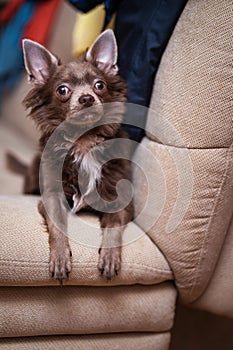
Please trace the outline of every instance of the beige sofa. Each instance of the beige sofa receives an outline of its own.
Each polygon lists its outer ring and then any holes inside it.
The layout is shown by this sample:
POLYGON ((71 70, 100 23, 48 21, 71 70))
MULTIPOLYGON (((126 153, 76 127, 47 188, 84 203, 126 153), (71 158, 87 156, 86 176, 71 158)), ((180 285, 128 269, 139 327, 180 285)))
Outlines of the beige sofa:
MULTIPOLYGON (((17 91, 5 99, 0 124, 1 159, 0 188, 0 217, 1 222, 0 271, 0 346, 4 349, 125 349, 165 350, 169 348, 170 334, 173 325, 177 295, 180 302, 221 315, 233 317, 233 222, 233 125, 231 99, 232 76, 231 13, 231 2, 214 0, 200 1, 190 0, 179 20, 162 59, 155 82, 146 129, 147 134, 134 156, 134 162, 141 165, 141 170, 135 169, 133 178, 135 199, 136 219, 125 232, 122 259, 122 269, 118 276, 110 282, 103 281, 96 268, 98 256, 97 247, 100 240, 100 233, 97 217, 84 214, 69 219, 69 231, 73 255, 73 269, 69 281, 62 287, 48 276, 48 238, 41 224, 41 220, 36 207, 39 198, 19 195, 23 179, 6 171, 4 167, 4 151, 11 148, 21 159, 29 160, 35 147, 35 131, 32 131, 30 122, 24 118, 19 102, 27 90, 25 78, 17 91)), ((65 4, 56 28, 62 27, 63 16, 67 15, 74 21, 74 13, 65 4)), ((52 43, 57 43, 55 36, 52 43)))

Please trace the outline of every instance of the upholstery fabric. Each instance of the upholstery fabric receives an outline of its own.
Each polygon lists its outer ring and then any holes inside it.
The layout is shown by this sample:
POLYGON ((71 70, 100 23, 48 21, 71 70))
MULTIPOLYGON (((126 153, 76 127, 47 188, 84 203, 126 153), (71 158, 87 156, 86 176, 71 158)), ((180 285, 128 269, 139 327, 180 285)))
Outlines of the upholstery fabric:
POLYGON ((187 4, 176 26, 162 59, 155 81, 150 107, 154 112, 148 116, 147 129, 149 137, 163 143, 178 147, 197 148, 207 148, 228 147, 232 144, 233 138, 232 107, 232 7, 231 1, 206 0, 205 2, 190 0, 187 4), (174 130, 179 134, 180 138, 176 137, 174 130), (164 120, 163 124, 160 119, 164 120))
POLYGON ((136 223, 148 233, 165 255, 173 271, 182 300, 187 303, 192 302, 203 293, 213 273, 233 212, 233 126, 231 100, 232 90, 232 70, 231 66, 232 54, 231 28, 230 24, 232 11, 231 3, 227 1, 208 0, 204 2, 190 0, 182 13, 164 54, 155 81, 147 127, 147 136, 136 152, 134 160, 142 169, 136 168, 134 174, 135 202, 137 214, 136 223), (142 188, 147 195, 142 197, 142 188), (142 211, 144 215, 138 215, 142 211))
POLYGON ((199 297, 206 287, 212 274, 232 216, 233 190, 232 182, 233 166, 233 149, 222 148, 216 149, 192 149, 176 148, 156 143, 145 138, 142 143, 142 147, 137 150, 135 156, 135 163, 143 164, 143 172, 136 167, 134 174, 136 222, 152 239, 161 250, 168 261, 174 274, 177 287, 184 302, 190 302, 199 297), (143 189, 144 196, 140 195, 143 189), (147 155, 148 160, 144 161, 147 155))
POLYGON ((226 239, 222 248, 218 263, 211 280, 205 292, 192 306, 197 308, 204 309, 211 312, 224 316, 233 318, 233 298, 232 296, 233 284, 233 225, 233 219, 227 234, 226 239))
POLYGON ((172 285, 168 282, 160 285, 148 286, 123 286, 107 288, 108 287, 76 287, 72 286, 60 287, 0 287, 0 304, 1 318, 0 337, 34 336, 39 335, 86 334, 111 333, 118 332, 163 332, 168 331, 172 327, 175 303, 176 292, 172 285))
MULTIPOLYGON (((39 214, 37 209, 38 197, 28 196, 0 196, 0 219, 1 223, 0 232, 1 247, 0 248, 0 286, 14 286, 19 285, 23 286, 46 285, 58 285, 58 282, 49 277, 48 268, 49 254, 48 235, 44 230, 42 224, 42 218, 39 214)), ((172 273, 167 262, 157 247, 141 229, 131 222, 125 232, 123 239, 122 268, 118 276, 107 283, 107 285, 134 284, 136 283, 147 284, 156 284, 173 278, 172 273)), ((95 215, 81 214, 77 216, 70 216, 68 223, 70 240, 73 257, 73 268, 68 283, 74 285, 106 285, 104 280, 100 275, 97 268, 98 258, 98 251, 101 241, 101 232, 98 219, 95 215)))
POLYGON ((169 348, 170 334, 171 333, 165 332, 160 334, 142 333, 120 334, 111 334, 80 336, 56 336, 20 338, 8 338, 0 339, 0 347, 4 348, 4 350, 36 350, 40 349, 42 350, 46 349, 53 350, 94 350, 123 350, 121 349, 133 350, 137 349, 144 350, 166 350, 169 348))

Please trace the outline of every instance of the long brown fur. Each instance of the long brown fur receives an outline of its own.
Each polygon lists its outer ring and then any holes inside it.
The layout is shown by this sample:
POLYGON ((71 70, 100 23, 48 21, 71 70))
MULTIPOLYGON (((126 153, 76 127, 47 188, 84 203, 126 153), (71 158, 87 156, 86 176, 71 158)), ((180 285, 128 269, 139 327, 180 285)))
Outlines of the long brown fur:
MULTIPOLYGON (((42 84, 35 84, 22 103, 30 110, 29 115, 35 122, 41 133, 38 152, 27 174, 24 193, 39 193, 39 170, 41 157, 48 141, 55 131, 64 121, 68 120, 76 107, 69 100, 64 103, 57 98, 55 91, 57 87, 65 82, 75 87, 76 94, 81 88, 80 97, 83 93, 81 86, 89 86, 93 95, 101 104, 126 101, 126 83, 117 75, 109 74, 99 68, 94 64, 83 59, 64 65, 59 64, 50 68, 49 78, 42 84), (98 97, 93 89, 93 82, 96 78, 106 83, 104 91, 100 91, 98 97)), ((58 188, 59 179, 56 171, 63 149, 56 146, 58 150, 53 149, 57 158, 49 161, 42 172, 43 178, 43 201, 40 201, 38 208, 40 213, 44 218, 49 232, 50 256, 49 270, 51 276, 61 281, 70 275, 72 263, 72 256, 67 236, 67 208, 63 197, 58 188)), ((121 127, 121 119, 109 119, 109 123, 105 125, 100 125, 93 123, 92 127, 76 140, 75 133, 70 136, 73 141, 65 156, 62 172, 62 184, 66 200, 73 208, 75 199, 81 200, 80 182, 85 188, 87 175, 81 168, 80 163, 77 159, 81 159, 96 146, 102 146, 107 141, 127 137, 121 127)), ((132 219, 133 213, 132 201, 125 208, 113 213, 108 213, 108 205, 96 211, 100 214, 100 221, 103 232, 103 238, 99 253, 98 269, 105 278, 110 279, 120 270, 121 256, 121 238, 125 225, 132 219)), ((128 151, 122 145, 122 158, 114 159, 114 148, 106 151, 113 152, 113 158, 103 165, 101 172, 101 180, 96 182, 96 188, 101 198, 110 203, 117 198, 116 184, 123 179, 130 180, 131 174, 130 163, 127 159, 128 151)), ((92 206, 84 200, 78 209, 93 210, 92 206)), ((122 112, 117 111, 122 118, 122 112)), ((106 152, 104 146, 102 152, 106 152)))

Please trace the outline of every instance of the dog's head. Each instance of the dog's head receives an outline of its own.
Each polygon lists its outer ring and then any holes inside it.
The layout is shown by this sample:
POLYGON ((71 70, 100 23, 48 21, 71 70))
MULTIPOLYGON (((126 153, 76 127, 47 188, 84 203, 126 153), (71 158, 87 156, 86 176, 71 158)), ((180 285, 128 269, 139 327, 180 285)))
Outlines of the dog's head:
POLYGON ((25 98, 24 103, 26 107, 31 109, 30 114, 40 128, 44 131, 49 128, 52 130, 60 124, 64 120, 75 117, 81 125, 93 123, 101 118, 103 111, 103 104, 107 102, 125 102, 126 90, 125 84, 117 74, 118 70, 116 63, 117 59, 117 44, 112 30, 105 30, 95 41, 86 53, 82 59, 65 64, 61 64, 60 60, 44 47, 37 43, 27 39, 23 40, 23 48, 25 65, 29 81, 34 87, 25 98))

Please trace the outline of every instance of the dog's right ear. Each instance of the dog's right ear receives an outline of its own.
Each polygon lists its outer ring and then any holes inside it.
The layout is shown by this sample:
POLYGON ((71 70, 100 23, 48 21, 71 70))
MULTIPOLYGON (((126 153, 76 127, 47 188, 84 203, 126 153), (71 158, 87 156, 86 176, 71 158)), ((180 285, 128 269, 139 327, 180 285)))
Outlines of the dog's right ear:
POLYGON ((44 84, 47 81, 54 69, 59 63, 58 59, 53 55, 44 47, 36 42, 31 40, 25 39, 23 41, 23 46, 24 62, 26 70, 28 74, 28 80, 32 83, 38 85, 44 84))

